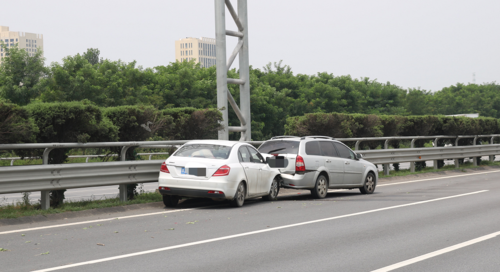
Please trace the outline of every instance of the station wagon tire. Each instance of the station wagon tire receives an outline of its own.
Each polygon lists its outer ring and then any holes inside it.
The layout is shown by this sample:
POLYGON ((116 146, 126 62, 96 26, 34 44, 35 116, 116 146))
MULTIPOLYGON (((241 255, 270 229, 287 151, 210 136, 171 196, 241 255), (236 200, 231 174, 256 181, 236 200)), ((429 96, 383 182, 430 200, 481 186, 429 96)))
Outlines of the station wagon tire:
POLYGON ((163 195, 163 202, 166 207, 176 207, 180 199, 180 197, 179 196, 169 195, 163 195))
POLYGON ((274 178, 271 184, 269 194, 265 196, 263 196, 263 199, 267 201, 276 201, 279 193, 280 187, 278 178, 274 178))
POLYGON ((244 182, 240 182, 237 188, 234 198, 231 202, 231 205, 235 207, 239 207, 243 206, 245 200, 246 192, 246 188, 244 182))
POLYGON ((328 181, 326 177, 322 174, 320 175, 319 175, 316 181, 315 187, 311 190, 311 193, 314 198, 319 199, 325 198, 328 192, 328 181))
POLYGON ((364 183, 363 185, 364 186, 359 188, 361 193, 364 194, 372 194, 375 190, 376 185, 376 181, 375 177, 373 173, 368 173, 364 183))

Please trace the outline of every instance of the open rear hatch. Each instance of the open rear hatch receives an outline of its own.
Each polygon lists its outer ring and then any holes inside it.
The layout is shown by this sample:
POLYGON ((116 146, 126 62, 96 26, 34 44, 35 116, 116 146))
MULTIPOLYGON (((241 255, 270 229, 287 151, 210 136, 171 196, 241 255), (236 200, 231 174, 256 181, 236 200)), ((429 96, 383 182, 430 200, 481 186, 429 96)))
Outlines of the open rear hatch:
POLYGON ((281 172, 279 173, 288 174, 294 174, 295 172, 295 162, 297 155, 295 154, 266 154, 264 153, 263 155, 266 159, 267 162, 271 168, 275 168, 279 170, 281 172))
POLYGON ((277 168, 281 173, 288 174, 295 174, 295 165, 296 159, 298 152, 300 141, 294 140, 278 139, 280 140, 272 140, 264 142, 259 148, 259 152, 260 152, 265 156, 267 161, 271 168, 277 168))

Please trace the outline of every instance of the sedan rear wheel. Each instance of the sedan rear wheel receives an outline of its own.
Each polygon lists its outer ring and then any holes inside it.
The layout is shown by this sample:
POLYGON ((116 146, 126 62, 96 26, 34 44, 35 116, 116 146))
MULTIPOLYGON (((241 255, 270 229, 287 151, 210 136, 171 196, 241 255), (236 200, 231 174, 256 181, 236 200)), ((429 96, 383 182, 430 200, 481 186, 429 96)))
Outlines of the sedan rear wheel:
POLYGON ((231 203, 234 207, 239 207, 243 206, 245 198, 246 192, 245 184, 242 182, 240 182, 237 188, 237 190, 235 194, 235 196, 231 203))
POLYGON ((278 196, 280 188, 278 178, 275 178, 272 182, 270 188, 269 194, 265 196, 263 196, 263 199, 269 201, 273 201, 277 200, 277 196, 278 196))
POLYGON ((364 183, 363 187, 360 188, 360 192, 363 194, 371 194, 375 191, 376 183, 375 177, 373 173, 368 173, 364 183))
POLYGON ((176 207, 180 199, 180 197, 179 196, 169 195, 163 195, 163 202, 166 207, 176 207))
POLYGON ((328 190, 328 182, 327 178, 323 175, 319 175, 316 182, 314 189, 311 190, 311 193, 314 198, 319 199, 325 198, 327 194, 328 190))

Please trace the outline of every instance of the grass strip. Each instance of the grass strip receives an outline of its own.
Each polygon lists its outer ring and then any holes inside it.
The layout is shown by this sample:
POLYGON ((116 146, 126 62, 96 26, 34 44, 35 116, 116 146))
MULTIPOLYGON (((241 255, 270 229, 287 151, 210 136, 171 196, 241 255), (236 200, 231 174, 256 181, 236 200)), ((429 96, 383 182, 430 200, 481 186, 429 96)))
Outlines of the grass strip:
POLYGON ((144 192, 137 195, 135 199, 126 202, 122 202, 117 198, 109 198, 96 200, 94 199, 79 200, 75 201, 71 200, 65 201, 63 204, 56 208, 51 208, 47 210, 41 210, 40 204, 27 204, 20 202, 13 204, 8 204, 4 206, 0 206, 0 219, 11 218, 16 218, 26 216, 44 215, 61 213, 71 211, 81 211, 86 210, 128 205, 158 202, 162 201, 162 197, 161 194, 154 192, 144 192))

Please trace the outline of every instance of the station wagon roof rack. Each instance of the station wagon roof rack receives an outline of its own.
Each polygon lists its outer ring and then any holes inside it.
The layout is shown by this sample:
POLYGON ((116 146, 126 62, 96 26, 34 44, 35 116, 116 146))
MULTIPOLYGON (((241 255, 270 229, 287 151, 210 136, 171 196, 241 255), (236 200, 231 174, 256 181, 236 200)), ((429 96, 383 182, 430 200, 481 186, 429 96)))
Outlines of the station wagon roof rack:
POLYGON ((284 135, 282 136, 276 136, 271 138, 271 140, 277 139, 288 138, 301 138, 297 136, 284 135))
POLYGON ((304 139, 309 138, 318 139, 325 139, 334 140, 334 138, 332 137, 326 136, 314 135, 312 136, 305 136, 300 139, 304 139))

